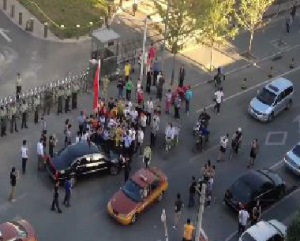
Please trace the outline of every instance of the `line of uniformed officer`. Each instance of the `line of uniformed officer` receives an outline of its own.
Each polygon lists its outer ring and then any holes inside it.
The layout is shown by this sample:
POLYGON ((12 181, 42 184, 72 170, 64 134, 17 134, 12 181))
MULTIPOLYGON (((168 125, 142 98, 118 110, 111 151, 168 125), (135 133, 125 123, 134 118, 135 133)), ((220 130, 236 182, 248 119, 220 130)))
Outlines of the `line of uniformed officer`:
POLYGON ((77 99, 78 93, 80 89, 79 84, 76 80, 72 86, 72 110, 77 109, 77 99))
POLYGON ((6 136, 6 132, 7 120, 8 115, 6 107, 2 106, 0 108, 0 119, 1 125, 0 123, 1 129, 1 137, 6 136))
POLYGON ((22 116, 21 127, 22 130, 25 126, 25 128, 28 128, 27 123, 28 107, 28 105, 24 99, 21 105, 21 112, 22 116))

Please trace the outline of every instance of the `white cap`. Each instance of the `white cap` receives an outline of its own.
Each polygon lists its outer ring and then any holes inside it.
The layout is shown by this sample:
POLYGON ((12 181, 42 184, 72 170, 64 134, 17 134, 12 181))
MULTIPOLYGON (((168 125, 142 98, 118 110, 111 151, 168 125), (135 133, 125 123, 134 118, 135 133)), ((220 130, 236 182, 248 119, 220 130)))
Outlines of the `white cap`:
POLYGON ((242 128, 240 126, 238 129, 238 132, 242 132, 242 128))

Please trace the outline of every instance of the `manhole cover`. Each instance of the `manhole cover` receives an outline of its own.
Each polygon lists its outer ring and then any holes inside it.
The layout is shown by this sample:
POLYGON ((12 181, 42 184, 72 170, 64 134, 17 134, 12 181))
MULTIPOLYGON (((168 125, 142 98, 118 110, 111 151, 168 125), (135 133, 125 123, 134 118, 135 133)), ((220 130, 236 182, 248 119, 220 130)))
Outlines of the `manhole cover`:
POLYGON ((275 47, 281 50, 284 49, 286 49, 288 46, 288 44, 281 39, 278 39, 271 41, 271 44, 275 47))
POLYGON ((256 57, 248 51, 244 51, 246 52, 243 52, 239 55, 242 57, 243 57, 248 60, 252 60, 256 59, 256 57))

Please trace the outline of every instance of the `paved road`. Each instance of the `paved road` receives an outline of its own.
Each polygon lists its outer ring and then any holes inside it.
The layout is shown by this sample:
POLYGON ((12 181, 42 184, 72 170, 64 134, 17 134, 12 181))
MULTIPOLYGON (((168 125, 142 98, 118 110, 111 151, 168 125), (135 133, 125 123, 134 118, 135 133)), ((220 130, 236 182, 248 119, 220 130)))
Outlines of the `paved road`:
MULTIPOLYGON (((300 71, 299 62, 296 62, 296 69, 290 70, 288 66, 291 53, 298 57, 300 50, 292 40, 287 38, 291 46, 296 46, 282 54, 283 58, 277 61, 273 61, 267 58, 263 61, 228 75, 225 85, 226 102, 222 106, 222 112, 219 117, 212 113, 211 128, 212 133, 209 149, 202 154, 194 155, 191 150, 193 144, 192 127, 198 114, 196 112, 205 106, 211 106, 213 88, 208 82, 195 87, 191 114, 187 117, 184 113, 180 122, 183 126, 180 138, 180 145, 173 150, 171 156, 166 160, 161 157, 162 151, 163 135, 159 136, 159 144, 155 150, 154 156, 151 164, 162 168, 168 176, 170 184, 169 190, 161 203, 155 205, 140 217, 136 224, 128 227, 120 226, 109 218, 106 213, 106 204, 114 192, 118 190, 123 181, 123 172, 118 176, 95 176, 79 182, 73 192, 72 207, 68 209, 63 209, 63 214, 52 213, 50 207, 52 196, 52 183, 45 173, 38 173, 35 154, 36 144, 40 134, 40 126, 34 127, 30 122, 30 129, 25 130, 18 134, 9 135, 4 139, 0 139, 1 160, 0 177, 0 223, 18 216, 28 219, 35 227, 40 240, 44 241, 61 240, 85 240, 90 241, 101 238, 101 240, 126 241, 138 240, 153 241, 163 240, 164 235, 160 217, 162 208, 166 208, 168 217, 168 225, 170 233, 170 240, 180 240, 182 233, 182 228, 175 230, 171 229, 174 199, 178 191, 182 194, 186 204, 188 195, 188 186, 192 175, 199 177, 202 165, 209 158, 214 164, 218 154, 218 144, 220 135, 227 133, 231 134, 240 126, 243 130, 243 143, 241 151, 236 159, 229 163, 217 164, 217 173, 214 186, 214 194, 216 201, 209 209, 205 209, 203 225, 210 239, 216 241, 235 240, 236 222, 236 215, 223 205, 222 198, 227 187, 239 176, 248 171, 246 167, 248 159, 250 141, 254 138, 258 138, 261 148, 255 168, 272 168, 282 176, 289 186, 299 186, 300 180, 287 171, 281 163, 282 157, 300 138, 298 123, 293 120, 300 114, 300 96, 296 93, 300 92, 300 71), (275 68, 274 75, 285 76, 294 82, 296 91, 294 104, 292 110, 283 113, 271 123, 265 124, 260 123, 249 117, 246 111, 249 102, 259 88, 268 81, 267 73, 271 65, 275 68), (28 166, 28 173, 19 180, 17 190, 17 201, 13 204, 8 204, 7 199, 9 188, 9 171, 13 165, 21 167, 19 148, 24 137, 29 141, 30 155, 28 166), (239 82, 245 76, 249 78, 248 89, 241 92, 239 82)), ((274 218, 286 220, 298 204, 299 190, 285 199, 274 209, 269 209, 265 215, 265 219, 274 218)), ((63 140, 64 119, 68 118, 74 120, 78 113, 74 112, 67 115, 59 117, 52 114, 46 118, 49 128, 49 133, 54 133, 58 135, 61 147, 63 140)), ((197 210, 184 209, 181 223, 189 216, 195 222, 197 210)), ((81 96, 80 109, 91 107, 91 96, 81 96)), ((25 57, 18 57, 14 66, 30 64, 25 57)), ((174 121, 172 116, 163 116, 161 126, 162 132, 168 120, 174 121)), ((135 158, 133 167, 133 171, 143 165, 141 159, 135 158)), ((30 37, 23 33, 19 33, 15 28, 15 33, 11 30, 11 37, 22 35, 25 40, 30 37)), ((111 86, 111 94, 114 95, 116 91, 115 86, 111 86)), ((35 48, 34 40, 30 40, 30 47, 35 48)), ((5 44, 15 49, 14 42, 5 44)), ((17 50, 22 53, 20 45, 17 50)), ((77 127, 75 120, 72 126, 77 127)), ((50 54, 51 47, 47 50, 50 54)))
MULTIPOLYGON (((295 101, 292 110, 283 113, 271 123, 265 124, 259 123, 248 116, 246 112, 247 105, 258 89, 250 86, 246 92, 240 93, 234 81, 238 76, 231 75, 231 80, 226 83, 226 92, 227 100, 222 107, 222 114, 217 117, 212 113, 213 118, 211 122, 212 132, 210 148, 204 154, 193 155, 191 149, 193 142, 191 135, 191 129, 197 114, 192 112, 188 117, 184 115, 181 121, 184 126, 182 130, 180 140, 182 144, 174 149, 171 156, 166 160, 161 157, 162 148, 160 145, 156 148, 152 164, 161 167, 169 177, 170 186, 167 194, 162 202, 154 206, 147 212, 141 216, 137 224, 127 227, 122 227, 108 218, 106 212, 106 204, 112 195, 121 186, 123 179, 123 174, 115 177, 93 177, 79 182, 74 191, 71 209, 63 209, 64 213, 60 215, 50 212, 51 193, 52 184, 45 173, 36 173, 35 143, 39 136, 39 126, 35 130, 31 128, 22 132, 22 136, 14 134, 7 137, 5 142, 1 141, 0 146, 2 157, 1 177, 0 187, 1 191, 0 200, 0 222, 18 216, 26 218, 34 225, 41 240, 49 241, 57 239, 70 240, 93 240, 101 235, 104 240, 127 241, 142 239, 148 241, 163 240, 163 230, 160 221, 161 209, 166 207, 172 241, 181 237, 182 229, 176 230, 171 229, 174 198, 177 192, 182 193, 185 202, 187 201, 188 185, 192 175, 200 176, 200 169, 206 160, 211 159, 215 164, 219 136, 227 132, 232 133, 237 127, 242 126, 244 135, 242 150, 238 157, 230 163, 217 164, 217 172, 214 189, 216 201, 204 214, 204 227, 211 240, 224 240, 236 231, 236 216, 222 204, 222 198, 225 190, 237 177, 247 171, 246 167, 249 150, 249 142, 256 136, 259 140, 261 148, 255 168, 272 167, 281 174, 289 185, 300 185, 299 181, 281 165, 276 163, 281 161, 283 156, 299 139, 298 124, 292 121, 300 114, 299 105, 300 98, 297 94, 300 88, 298 80, 300 76, 300 66, 292 70, 282 68, 282 72, 290 71, 283 76, 290 78, 294 82, 296 90, 295 101), (12 165, 20 166, 18 149, 21 143, 21 139, 26 137, 30 144, 30 157, 28 173, 21 177, 17 190, 17 201, 12 205, 7 203, 8 183, 8 173, 12 165), (282 145, 269 145, 273 141, 282 141, 273 135, 266 144, 266 138, 274 132, 282 131, 286 138, 282 145)), ((192 107, 195 111, 211 102, 212 85, 207 84, 201 86, 201 90, 195 91, 195 97, 192 107)), ((52 114, 47 119, 50 133, 61 133, 64 127, 63 123, 65 118, 75 118, 78 114, 73 111, 70 115, 58 118, 52 114)), ((247 69, 239 73, 239 75, 250 74, 257 77, 257 81, 250 84, 255 86, 267 79, 266 73, 256 66, 253 70, 247 69)), ((276 208, 276 212, 270 211, 267 218, 273 218, 285 219, 290 215, 283 206, 279 211, 281 205, 276 208)), ((184 209, 182 223, 188 216, 195 220, 197 210, 184 209)), ((91 101, 90 96, 82 96, 81 108, 89 108, 91 101)), ((142 164, 140 159, 136 159, 133 166, 134 170, 138 169, 142 164)), ((163 117, 162 124, 163 129, 167 120, 174 120, 170 117, 163 117)), ((159 136, 159 142, 162 143, 163 136, 159 136)), ((61 143, 63 139, 60 134, 59 139, 61 143)), ((293 194, 288 200, 294 200, 293 194)))
POLYGON ((79 72, 85 70, 90 51, 90 42, 72 43, 58 43, 45 41, 37 39, 20 29, 13 23, 0 11, 0 28, 8 30, 7 35, 13 42, 9 42, 0 35, 0 68, 1 74, 0 87, 0 96, 5 96, 14 93, 14 83, 17 71, 21 73, 23 80, 24 88, 26 89, 46 83, 57 79, 66 77, 71 72, 79 72))

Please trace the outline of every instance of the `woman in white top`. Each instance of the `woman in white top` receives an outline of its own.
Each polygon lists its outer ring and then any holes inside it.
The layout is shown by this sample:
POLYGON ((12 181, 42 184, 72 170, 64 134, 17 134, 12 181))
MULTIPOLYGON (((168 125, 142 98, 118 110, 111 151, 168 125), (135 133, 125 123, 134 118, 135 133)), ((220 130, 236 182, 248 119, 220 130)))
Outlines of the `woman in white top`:
POLYGON ((225 134, 227 135, 221 137, 220 140, 220 149, 219 156, 217 162, 225 161, 224 157, 225 157, 226 150, 229 139, 229 134, 225 134))

